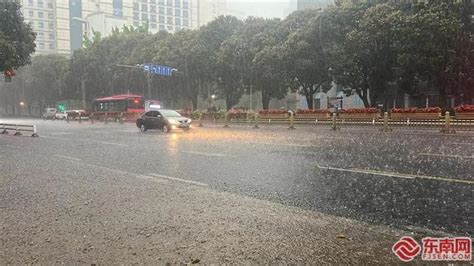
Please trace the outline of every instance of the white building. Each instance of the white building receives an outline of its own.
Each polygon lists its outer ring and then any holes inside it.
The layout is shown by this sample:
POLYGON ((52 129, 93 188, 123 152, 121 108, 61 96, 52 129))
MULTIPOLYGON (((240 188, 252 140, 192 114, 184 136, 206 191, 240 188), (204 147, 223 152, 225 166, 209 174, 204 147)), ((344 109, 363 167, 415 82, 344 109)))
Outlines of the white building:
POLYGON ((171 32, 175 32, 182 29, 191 29, 207 23, 219 15, 222 8, 217 0, 21 0, 23 14, 27 23, 30 23, 37 34, 36 47, 36 54, 46 54, 51 53, 70 54, 72 50, 78 49, 82 47, 83 38, 85 34, 91 34, 92 30, 100 32, 103 37, 111 34, 113 28, 120 28, 124 25, 137 27, 147 25, 150 31, 154 33, 161 30, 171 32))
POLYGON ((222 15, 226 15, 227 6, 225 0, 191 0, 193 4, 192 5, 193 11, 192 9, 193 17, 193 28, 198 28, 210 22, 216 18, 222 15))

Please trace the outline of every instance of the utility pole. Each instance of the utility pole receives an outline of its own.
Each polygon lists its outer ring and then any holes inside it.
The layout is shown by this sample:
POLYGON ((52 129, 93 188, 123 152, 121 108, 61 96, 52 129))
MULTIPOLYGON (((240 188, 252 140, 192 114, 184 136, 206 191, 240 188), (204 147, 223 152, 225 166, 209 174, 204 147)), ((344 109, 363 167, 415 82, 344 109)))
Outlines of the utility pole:
POLYGON ((85 80, 83 76, 81 79, 81 85, 82 97, 82 101, 83 109, 86 109, 87 104, 86 103, 86 97, 85 80))
POLYGON ((151 91, 151 85, 152 81, 151 76, 151 72, 149 71, 148 70, 147 75, 148 90, 147 93, 149 101, 151 98, 152 100, 151 91))
POLYGON ((82 66, 83 68, 83 72, 81 76, 81 83, 82 101, 82 106, 84 110, 87 108, 86 95, 85 81, 84 77, 86 73, 84 62, 83 62, 82 66))
POLYGON ((250 98, 249 96, 250 105, 249 103, 250 110, 254 110, 252 108, 253 103, 252 101, 253 89, 253 85, 250 85, 250 98))

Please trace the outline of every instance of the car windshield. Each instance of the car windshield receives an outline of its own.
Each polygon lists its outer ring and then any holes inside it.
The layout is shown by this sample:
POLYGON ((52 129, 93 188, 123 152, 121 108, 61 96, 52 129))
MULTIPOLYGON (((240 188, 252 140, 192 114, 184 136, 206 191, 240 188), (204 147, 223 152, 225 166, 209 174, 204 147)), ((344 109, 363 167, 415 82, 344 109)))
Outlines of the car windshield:
POLYGON ((181 113, 180 115, 178 112, 171 110, 160 110, 160 114, 161 113, 163 117, 181 117, 181 113))
POLYGON ((412 261, 416 264, 471 264, 474 215, 474 0, 0 0, 0 228, 0 265, 48 264, 151 264, 350 265, 395 264, 412 261))

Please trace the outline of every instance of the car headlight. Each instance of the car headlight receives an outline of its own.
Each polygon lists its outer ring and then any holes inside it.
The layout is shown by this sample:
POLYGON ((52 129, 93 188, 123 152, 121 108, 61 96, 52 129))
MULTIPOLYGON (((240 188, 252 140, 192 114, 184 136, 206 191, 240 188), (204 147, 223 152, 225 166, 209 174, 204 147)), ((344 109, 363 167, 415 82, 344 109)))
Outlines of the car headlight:
POLYGON ((178 125, 179 123, 179 121, 173 119, 169 119, 168 122, 173 125, 178 125))

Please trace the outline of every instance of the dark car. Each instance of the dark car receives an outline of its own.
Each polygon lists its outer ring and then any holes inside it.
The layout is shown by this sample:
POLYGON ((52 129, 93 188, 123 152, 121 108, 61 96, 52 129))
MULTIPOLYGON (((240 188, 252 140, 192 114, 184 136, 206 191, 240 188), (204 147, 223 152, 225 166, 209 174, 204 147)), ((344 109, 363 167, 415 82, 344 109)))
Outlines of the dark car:
POLYGON ((192 120, 188 118, 184 117, 177 112, 172 110, 164 110, 154 110, 146 112, 137 119, 136 124, 140 131, 144 132, 150 129, 161 129, 166 133, 172 130, 177 129, 190 130, 192 120))

